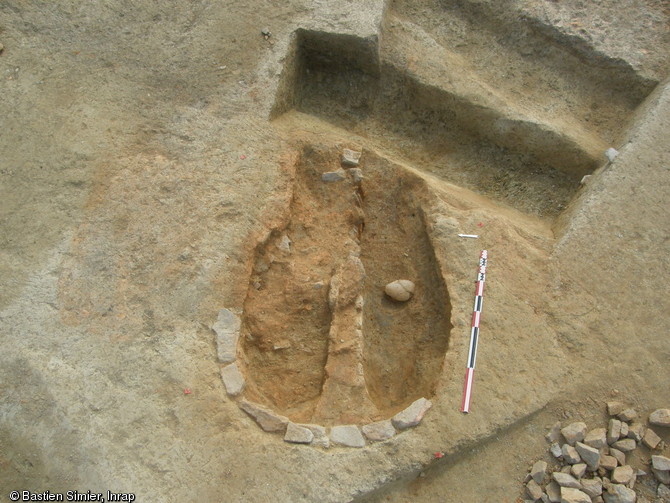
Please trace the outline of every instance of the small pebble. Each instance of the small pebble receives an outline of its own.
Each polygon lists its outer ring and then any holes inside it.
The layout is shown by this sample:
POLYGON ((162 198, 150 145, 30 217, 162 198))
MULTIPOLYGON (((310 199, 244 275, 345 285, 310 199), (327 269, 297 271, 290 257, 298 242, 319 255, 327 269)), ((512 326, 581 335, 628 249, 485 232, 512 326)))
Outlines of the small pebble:
POLYGON ((616 149, 612 148, 608 148, 605 152, 605 155, 610 162, 613 162, 616 157, 617 157, 619 153, 616 149))
POLYGON ((582 478, 586 472, 587 466, 585 463, 578 463, 571 466, 571 474, 578 479, 582 478))
POLYGON ((341 164, 348 166, 358 166, 362 153, 363 152, 359 152, 349 149, 343 149, 341 160, 341 164))
POLYGON ((534 480, 530 480, 526 486, 527 493, 533 500, 537 500, 541 498, 543 491, 541 487, 534 480))
POLYGON ((637 446, 635 440, 629 438, 625 438, 614 443, 611 446, 623 452, 629 452, 634 450, 637 446))
POLYGON ((586 424, 582 422, 574 422, 562 429, 561 428, 561 433, 570 445, 575 445, 575 443, 583 440, 585 436, 587 428, 586 424))
POLYGON ((531 476, 536 483, 541 484, 544 480, 546 476, 547 463, 544 461, 537 461, 532 467, 530 473, 531 476))
POLYGON ((655 478, 661 483, 666 485, 670 485, 670 471, 666 471, 656 470, 652 468, 652 474, 653 472, 655 478))
POLYGON ((550 443, 558 442, 558 441, 560 437, 561 423, 560 422, 556 422, 552 427, 545 437, 550 443))
POLYGON ((346 179, 346 174, 344 170, 340 169, 336 171, 323 173, 321 176, 322 181, 328 183, 340 181, 346 179))
POLYGON ((650 427, 646 432, 643 438, 643 443, 649 448, 653 450, 658 446, 661 441, 661 439, 650 427))
POLYGON ((565 488, 565 487, 561 489, 561 503, 592 503, 590 497, 584 492, 577 488, 565 488))
POLYGON ((607 433, 607 441, 610 445, 617 441, 620 437, 621 429, 621 422, 617 419, 610 419, 608 428, 607 433))
POLYGON ((559 486, 563 487, 574 488, 580 489, 581 487, 580 483, 571 475, 560 472, 554 472, 552 475, 553 478, 559 486))
POLYGON ((611 416, 615 416, 619 414, 625 410, 625 405, 621 402, 617 401, 607 402, 607 406, 608 414, 611 416))
POLYGON ((635 475, 632 467, 628 465, 624 465, 626 466, 621 466, 614 469, 612 475, 611 479, 613 483, 618 484, 622 484, 627 485, 632 480, 635 475))
POLYGON ((562 451, 561 446, 557 443, 552 443, 550 447, 550 451, 553 456, 558 459, 562 458, 562 451))
POLYGON ((658 455, 652 455, 652 465, 655 470, 666 471, 670 471, 670 459, 664 456, 658 455))
POLYGON ((607 445, 607 430, 604 428, 597 428, 588 432, 585 437, 583 443, 597 449, 601 449, 607 445))
POLYGON ((617 459, 618 464, 622 466, 626 464, 625 454, 621 451, 617 449, 614 448, 610 448, 609 452, 611 456, 612 456, 616 459, 617 459))
POLYGON ((661 426, 666 427, 670 427, 670 409, 659 409, 650 414, 649 418, 649 422, 653 425, 661 426))
POLYGON ((577 450, 572 446, 568 444, 564 444, 561 449, 563 458, 566 463, 571 464, 575 464, 580 462, 581 460, 580 456, 577 450))
POLYGON ((596 477, 592 479, 584 479, 579 482, 582 484, 582 490, 591 497, 596 497, 602 494, 603 487, 601 478, 596 477))
POLYGON ((386 285, 385 289, 385 293, 392 299, 400 302, 404 302, 410 299, 414 292, 415 286, 413 282, 408 280, 401 279, 392 282, 386 285))
POLYGON ((576 450, 584 461, 592 471, 597 470, 599 466, 601 457, 600 452, 596 449, 580 442, 577 442, 575 446, 576 450))
POLYGON ((634 409, 630 408, 625 410, 618 414, 617 415, 617 416, 621 421, 628 422, 636 418, 638 414, 637 413, 634 409))

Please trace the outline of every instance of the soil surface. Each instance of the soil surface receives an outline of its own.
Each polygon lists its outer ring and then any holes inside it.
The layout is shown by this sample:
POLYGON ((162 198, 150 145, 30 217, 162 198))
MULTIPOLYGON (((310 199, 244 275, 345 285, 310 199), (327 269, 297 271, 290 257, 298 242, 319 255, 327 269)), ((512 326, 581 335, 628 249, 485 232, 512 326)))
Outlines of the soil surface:
POLYGON ((558 419, 603 424, 604 402, 615 396, 645 414, 670 404, 670 303, 666 293, 670 267, 670 83, 670 8, 665 0, 487 0, 219 2, 157 0, 150 2, 4 0, 0 5, 0 436, 0 502, 13 491, 134 492, 138 501, 427 502, 517 502, 530 463, 547 456, 544 434, 558 419), (434 403, 419 426, 363 448, 297 446, 259 428, 224 389, 212 325, 224 306, 243 320, 236 355, 247 385, 242 395, 296 421, 332 426, 387 419, 420 397, 434 403), (489 260, 471 414, 459 413, 468 346, 477 259, 486 248, 489 260), (383 286, 399 278, 415 282, 415 295, 403 304, 387 298, 383 286), (345 147, 363 152, 357 170, 340 162, 345 147), (610 147, 619 152, 611 161, 603 153, 610 147))

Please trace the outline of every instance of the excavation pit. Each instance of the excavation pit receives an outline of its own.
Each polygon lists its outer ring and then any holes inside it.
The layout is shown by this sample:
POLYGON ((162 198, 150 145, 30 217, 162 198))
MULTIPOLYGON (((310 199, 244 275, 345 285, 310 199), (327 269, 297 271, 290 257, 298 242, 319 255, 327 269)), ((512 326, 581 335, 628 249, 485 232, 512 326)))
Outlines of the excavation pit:
POLYGON ((267 240, 258 246, 243 311, 238 360, 246 376, 245 398, 264 405, 296 422, 326 425, 363 424, 391 417, 419 398, 433 396, 449 343, 451 305, 425 225, 421 199, 426 197, 423 179, 367 152, 359 168, 364 180, 341 168, 339 149, 310 144, 303 148, 296 167, 293 194, 284 225, 272 231, 267 240), (384 285, 399 278, 411 278, 417 288, 410 302, 398 303, 384 295, 384 285), (323 174, 342 171, 345 177, 330 182, 323 174))

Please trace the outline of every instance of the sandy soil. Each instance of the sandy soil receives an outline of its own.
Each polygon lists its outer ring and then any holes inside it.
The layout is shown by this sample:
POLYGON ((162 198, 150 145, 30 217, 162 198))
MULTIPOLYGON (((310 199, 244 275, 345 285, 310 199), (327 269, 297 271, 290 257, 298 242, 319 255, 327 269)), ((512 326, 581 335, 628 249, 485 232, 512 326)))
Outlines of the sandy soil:
POLYGON ((0 343, 0 502, 13 490, 131 492, 141 501, 516 502, 530 462, 546 456, 545 430, 557 420, 605 421, 604 402, 615 395, 644 413, 670 405, 668 269, 670 222, 666 212, 670 182, 670 86, 666 81, 670 60, 669 7, 661 0, 579 2, 575 0, 291 2, 51 2, 7 0, 0 4, 0 343), (387 418, 420 396, 434 403, 420 427, 361 449, 288 445, 279 435, 262 432, 223 388, 212 325, 222 306, 237 312, 244 321, 238 354, 247 385, 245 395, 297 420, 330 425, 387 418), (472 414, 458 412, 468 342, 476 261, 482 248, 489 249, 490 260, 472 414), (345 303, 339 311, 329 304, 329 287, 353 252, 367 271, 358 288, 362 315, 345 303), (338 169, 343 147, 362 149, 362 183, 323 184, 320 174, 338 169), (384 283, 406 276, 417 283, 417 294, 407 305, 392 304, 382 293, 384 283), (358 349, 338 360, 336 332, 358 349), (350 392, 329 385, 332 375, 343 375, 350 392), (621 152, 612 163, 602 155, 609 146, 621 152), (291 254, 281 253, 284 235, 292 242, 291 254), (479 234, 479 240, 458 239, 457 233, 479 234))

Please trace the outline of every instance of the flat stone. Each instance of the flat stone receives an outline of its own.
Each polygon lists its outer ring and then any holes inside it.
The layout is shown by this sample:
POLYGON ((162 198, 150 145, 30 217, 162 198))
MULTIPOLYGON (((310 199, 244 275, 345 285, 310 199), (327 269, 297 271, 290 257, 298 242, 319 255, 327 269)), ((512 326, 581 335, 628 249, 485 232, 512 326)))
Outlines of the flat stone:
POLYGON ((582 484, 582 490, 591 497, 596 497, 602 494, 603 489, 602 480, 597 477, 591 479, 583 479, 579 482, 582 484))
POLYGON ((392 437, 397 433, 393 426, 391 420, 385 420, 378 422, 367 424, 362 427, 362 431, 366 438, 371 441, 383 441, 392 437))
POLYGON ((620 466, 614 469, 611 477, 611 481, 616 484, 621 484, 628 485, 631 481, 635 475, 633 468, 628 465, 620 466))
POLYGON ((597 428, 588 432, 585 436, 583 443, 597 449, 601 449, 607 445, 607 428, 597 428))
POLYGON ((561 503, 591 503, 591 498, 586 494, 579 489, 573 488, 561 487, 561 503))
POLYGON ((599 450, 589 446, 578 441, 575 446, 576 449, 582 459, 593 472, 598 469, 600 462, 600 458, 601 456, 599 450))
POLYGON ((602 455, 600 459, 600 467, 606 470, 612 470, 616 468, 618 464, 617 460, 615 457, 606 455, 602 455))
POLYGON ((330 438, 333 443, 345 446, 361 448, 365 446, 365 440, 359 429, 356 425, 338 425, 340 426, 335 426, 331 429, 330 438))
POLYGON ((357 166, 359 163, 362 153, 363 152, 359 152, 349 149, 343 149, 342 153, 341 162, 343 165, 350 166, 357 166))
POLYGON ((628 437, 632 438, 638 442, 642 440, 646 432, 646 428, 644 424, 638 422, 634 422, 629 426, 628 437))
POLYGON ((647 429, 643 438, 643 442, 647 447, 651 449, 655 449, 661 441, 661 439, 651 428, 647 429))
POLYGON ((412 281, 404 279, 400 279, 390 283, 385 286, 385 293, 392 299, 400 302, 404 302, 410 299, 413 294, 415 289, 415 285, 412 281))
POLYGON ((620 437, 621 429, 621 420, 611 418, 608 425, 607 436, 607 441, 610 445, 617 441, 620 437))
POLYGON ((424 398, 420 398, 413 402, 409 407, 395 415, 392 419, 392 423, 395 428, 402 430, 418 425, 421 421, 426 413, 432 406, 432 402, 424 398))
POLYGON ((623 485, 619 484, 613 484, 608 487, 607 492, 603 495, 605 503, 636 503, 636 493, 632 490, 623 485))
MULTIPOLYGON (((618 450, 619 449, 610 448, 610 455, 616 458, 620 466, 626 465, 626 454, 618 450)), ((637 470, 640 471, 642 470, 637 470)))
POLYGON ((611 446, 623 452, 628 452, 632 451, 636 449, 637 445, 634 439, 628 438, 623 439, 613 443, 611 446))
POLYGON ((289 422, 287 426, 286 431, 284 438, 285 442, 304 444, 309 444, 313 441, 314 437, 313 432, 309 429, 305 427, 289 422))
POLYGON ((561 433, 566 440, 568 444, 574 446, 575 442, 580 442, 584 439, 587 429, 586 423, 580 422, 574 422, 562 429, 561 428, 561 433))
POLYGON ((326 183, 337 182, 346 179, 346 173, 343 169, 339 169, 336 171, 326 172, 321 175, 321 180, 326 183))
POLYGON ((561 423, 560 422, 556 422, 545 436, 548 442, 553 443, 558 442, 558 441, 560 437, 561 423))
POLYGON ((663 484, 670 485, 670 471, 665 471, 657 470, 652 468, 652 472, 654 476, 659 482, 663 484))
POLYGON ((658 409, 650 414, 649 419, 650 424, 660 426, 666 427, 670 427, 670 409, 658 409))
POLYGON ((560 503, 561 499, 561 487, 553 480, 546 486, 545 491, 548 498, 551 503, 560 503))
POLYGON ((264 431, 273 432, 278 432, 285 433, 289 420, 290 419, 275 413, 271 410, 263 406, 243 399, 239 404, 240 408, 254 419, 257 423, 264 431))
POLYGON ((237 345, 240 329, 241 322, 240 318, 231 311, 224 308, 219 311, 217 320, 211 327, 216 334, 217 352, 220 363, 231 363, 236 360, 237 345))
POLYGON ((297 424, 301 427, 306 428, 312 432, 314 438, 311 443, 312 446, 317 446, 326 448, 330 448, 330 440, 326 432, 326 428, 320 425, 312 424, 297 424))
POLYGON ((670 489, 667 484, 659 484, 657 491, 657 495, 663 502, 668 501, 666 502, 670 502, 670 489))
POLYGON ((538 483, 531 479, 526 485, 526 490, 529 496, 535 501, 540 499, 543 494, 543 490, 538 484, 538 483))
POLYGON ((572 488, 581 489, 582 486, 580 484, 573 476, 565 473, 559 472, 553 472, 552 477, 560 487, 565 488, 572 488))
POLYGON ((609 415, 611 416, 615 416, 619 414, 625 410, 625 405, 621 402, 617 401, 613 401, 611 402, 607 402, 607 410, 609 415))
POLYGON ((633 419, 637 418, 638 415, 636 410, 631 408, 625 410, 618 414, 617 415, 618 418, 622 421, 628 422, 633 420, 633 419))
POLYGON ((547 462, 540 460, 533 464, 530 473, 531 476, 536 483, 541 484, 544 480, 546 476, 547 462))
POLYGON ((561 459, 562 457, 562 451, 561 446, 557 443, 552 443, 550 446, 550 453, 557 459, 561 459))
POLYGON ((561 449, 563 459, 566 463, 571 464, 575 464, 580 462, 581 458, 579 454, 576 449, 568 444, 564 444, 561 449))
POLYGON ((670 470, 670 459, 664 456, 658 455, 652 455, 652 465, 654 469, 662 471, 666 471, 670 470))
POLYGON ((245 381, 236 363, 225 366, 221 371, 221 377, 226 390, 227 394, 231 396, 237 396, 245 389, 245 381))

